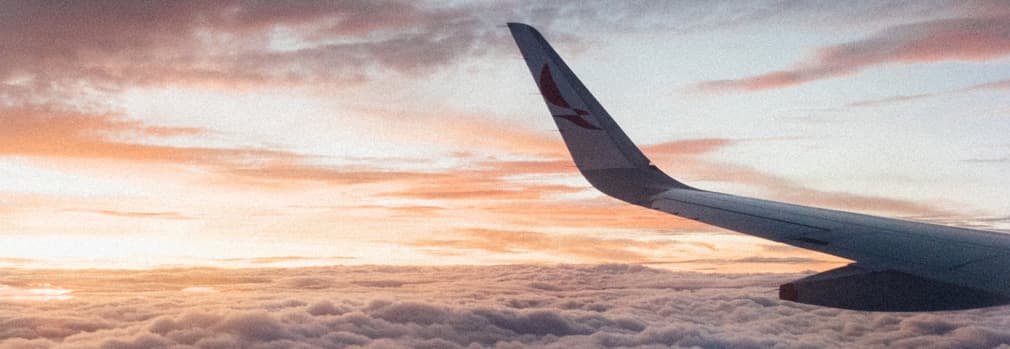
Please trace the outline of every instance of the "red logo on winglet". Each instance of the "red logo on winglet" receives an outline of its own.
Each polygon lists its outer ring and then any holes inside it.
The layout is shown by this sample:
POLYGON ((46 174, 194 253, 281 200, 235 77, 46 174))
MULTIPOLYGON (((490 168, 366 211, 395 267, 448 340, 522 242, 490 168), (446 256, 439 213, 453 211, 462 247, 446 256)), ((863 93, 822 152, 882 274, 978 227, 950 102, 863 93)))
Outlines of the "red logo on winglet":
POLYGON ((585 115, 589 115, 589 112, 581 109, 571 107, 563 97, 559 89, 554 81, 548 65, 545 63, 541 71, 539 78, 539 88, 541 93, 547 101, 549 103, 562 108, 571 109, 574 114, 554 115, 552 116, 565 119, 580 127, 588 129, 597 130, 601 129, 584 118, 585 115))

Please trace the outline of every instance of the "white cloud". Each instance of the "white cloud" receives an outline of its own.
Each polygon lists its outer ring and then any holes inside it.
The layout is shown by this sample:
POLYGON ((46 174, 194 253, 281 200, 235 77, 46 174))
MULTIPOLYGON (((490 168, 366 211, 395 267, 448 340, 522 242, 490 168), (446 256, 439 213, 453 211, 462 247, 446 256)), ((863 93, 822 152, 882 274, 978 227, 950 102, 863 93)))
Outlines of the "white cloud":
POLYGON ((21 348, 237 348, 507 348, 714 347, 791 348, 814 347, 989 347, 1010 344, 1010 308, 997 308, 941 313, 868 313, 825 308, 778 301, 775 286, 803 276, 798 274, 755 274, 751 275, 676 273, 631 265, 587 266, 398 267, 392 266, 333 267, 277 269, 186 269, 139 271, 95 271, 7 270, 5 277, 13 286, 47 281, 75 291, 76 298, 47 302, 0 301, 0 347, 21 348), (178 292, 182 289, 215 290, 219 292, 178 292), (383 280, 397 280, 398 287, 390 287, 383 280))
POLYGON ((25 288, 19 288, 6 285, 0 284, 0 301, 38 301, 61 300, 71 299, 73 296, 69 294, 74 291, 66 289, 53 287, 49 284, 32 284, 25 288))

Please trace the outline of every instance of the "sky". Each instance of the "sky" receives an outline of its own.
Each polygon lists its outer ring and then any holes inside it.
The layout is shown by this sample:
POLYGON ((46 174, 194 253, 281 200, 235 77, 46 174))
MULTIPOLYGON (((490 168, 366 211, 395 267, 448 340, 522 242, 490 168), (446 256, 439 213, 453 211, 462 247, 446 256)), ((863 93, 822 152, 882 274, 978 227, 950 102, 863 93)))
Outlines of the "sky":
POLYGON ((745 236, 625 204, 596 192, 577 174, 504 23, 517 20, 537 27, 644 152, 667 173, 695 187, 789 202, 991 230, 1010 230, 1010 101, 1010 7, 1001 1, 861 1, 844 3, 793 1, 587 1, 403 2, 369 1, 313 2, 206 1, 149 2, 5 2, 0 8, 0 173, 0 267, 73 269, 357 265, 529 265, 628 263, 675 271, 735 273, 827 270, 846 261, 745 236))
POLYGON ((1010 233, 1010 8, 1005 1, 548 1, 392 1, 286 2, 228 1, 102 1, 0 2, 0 313, 0 348, 635 348, 1008 347, 1010 339, 1007 307, 936 313, 888 313, 845 311, 778 300, 778 285, 847 264, 843 259, 769 242, 623 203, 596 192, 577 172, 504 23, 523 22, 537 27, 653 163, 677 179, 699 188, 794 203, 1010 233))

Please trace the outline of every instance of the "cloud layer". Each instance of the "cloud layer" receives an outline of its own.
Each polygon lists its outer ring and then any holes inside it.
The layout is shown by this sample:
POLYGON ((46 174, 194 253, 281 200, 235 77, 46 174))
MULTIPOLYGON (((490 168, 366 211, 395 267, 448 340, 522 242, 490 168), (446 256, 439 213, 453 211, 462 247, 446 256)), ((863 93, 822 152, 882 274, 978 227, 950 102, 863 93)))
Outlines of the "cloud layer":
POLYGON ((4 281, 15 286, 45 280, 73 290, 72 299, 51 301, 0 298, 0 346, 7 348, 429 348, 520 348, 524 347, 579 348, 737 347, 750 348, 859 347, 989 347, 1010 344, 1006 308, 996 308, 938 314, 866 313, 823 308, 779 301, 775 296, 776 285, 803 276, 796 274, 725 275, 670 272, 631 265, 601 265, 597 266, 385 267, 372 266, 283 269, 104 271, 4 270, 4 281))

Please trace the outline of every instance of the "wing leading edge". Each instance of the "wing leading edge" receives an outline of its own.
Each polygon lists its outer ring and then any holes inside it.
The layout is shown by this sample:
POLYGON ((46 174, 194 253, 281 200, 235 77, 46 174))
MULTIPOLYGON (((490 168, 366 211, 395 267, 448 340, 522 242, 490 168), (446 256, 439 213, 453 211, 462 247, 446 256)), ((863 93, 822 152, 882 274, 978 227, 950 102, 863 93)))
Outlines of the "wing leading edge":
POLYGON ((696 189, 679 182, 655 167, 625 134, 538 31, 524 23, 508 23, 509 27, 548 108, 580 172, 596 189, 620 200, 731 230, 849 259, 856 263, 779 286, 780 299, 839 308, 880 311, 926 311, 976 308, 1010 303, 1010 235, 991 232, 920 223, 742 197, 696 189))

